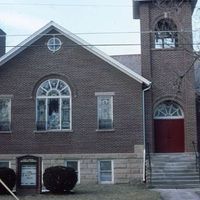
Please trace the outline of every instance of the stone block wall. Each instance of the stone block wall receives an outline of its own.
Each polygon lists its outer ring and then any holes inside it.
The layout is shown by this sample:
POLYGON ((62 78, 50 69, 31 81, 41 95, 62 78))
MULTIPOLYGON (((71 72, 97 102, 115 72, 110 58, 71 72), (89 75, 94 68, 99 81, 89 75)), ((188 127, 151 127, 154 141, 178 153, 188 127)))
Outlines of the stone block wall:
MULTIPOLYGON (((42 164, 41 169, 42 169, 41 173, 43 174, 45 169, 49 167, 59 165, 64 166, 66 160, 74 160, 79 161, 80 165, 80 184, 99 184, 98 178, 99 174, 98 169, 98 160, 113 160, 113 165, 114 183, 132 183, 137 181, 142 182, 142 167, 143 161, 141 153, 115 153, 113 154, 52 154, 34 155, 42 158, 42 164)), ((10 161, 10 167, 16 171, 17 171, 17 157, 21 157, 22 155, 0 154, 0 161, 10 161)))

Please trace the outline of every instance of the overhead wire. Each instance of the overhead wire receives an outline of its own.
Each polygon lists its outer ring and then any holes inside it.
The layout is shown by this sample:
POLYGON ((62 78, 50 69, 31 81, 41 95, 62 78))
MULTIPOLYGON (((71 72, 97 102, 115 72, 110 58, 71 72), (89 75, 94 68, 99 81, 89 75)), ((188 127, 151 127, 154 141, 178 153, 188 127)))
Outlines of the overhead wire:
POLYGON ((132 7, 132 5, 118 4, 119 5, 109 4, 66 4, 60 3, 62 4, 52 3, 0 3, 1 6, 53 6, 60 7, 58 6, 64 7, 62 6, 67 7, 123 7, 128 8, 132 7))
MULTIPOLYGON (((61 4, 57 3, 0 3, 1 6, 52 6, 61 7, 59 6, 64 7, 62 6, 67 7, 122 7, 127 8, 125 7, 129 8, 134 6, 133 5, 127 4, 73 4, 59 3, 61 4)), ((194 7, 197 9, 200 9, 200 7, 198 6, 194 7)))
MULTIPOLYGON (((106 47, 107 45, 107 47, 111 46, 109 47, 116 46, 141 46, 141 44, 139 43, 134 43, 136 44, 132 43, 104 43, 100 44, 62 44, 63 47, 76 47, 80 46, 85 47, 91 47, 95 46, 106 47)), ((20 45, 6 45, 4 46, 9 48, 14 47, 41 47, 46 46, 46 44, 36 45, 37 44, 26 45, 22 45, 18 44, 20 45)), ((192 45, 196 46, 200 46, 200 43, 179 43, 179 46, 190 46, 192 45)), ((168 45, 167 43, 164 44, 168 45)), ((0 47, 2 46, 1 44, 0 47)), ((147 46, 149 46, 148 44, 147 46)), ((144 45, 143 46, 144 48, 144 45)))
MULTIPOLYGON (((109 34, 107 35, 116 34, 143 34, 158 33, 189 33, 200 32, 200 28, 192 30, 169 31, 155 31, 151 30, 143 31, 110 31, 94 32, 76 32, 72 33, 71 31, 71 34, 76 35, 104 35, 109 34)), ((9 34, 3 35, 5 34, 0 34, 0 37, 16 37, 20 36, 24 37, 26 36, 30 36, 33 34, 9 34)), ((37 35, 44 36, 49 36, 53 35, 55 36, 64 35, 60 33, 51 33, 49 34, 39 34, 37 35)))

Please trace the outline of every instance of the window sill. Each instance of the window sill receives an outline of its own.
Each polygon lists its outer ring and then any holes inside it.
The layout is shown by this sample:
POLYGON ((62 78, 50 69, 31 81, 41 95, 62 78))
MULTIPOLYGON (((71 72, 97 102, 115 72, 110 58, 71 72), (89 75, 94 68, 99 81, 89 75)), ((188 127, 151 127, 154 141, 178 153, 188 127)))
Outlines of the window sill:
POLYGON ((74 131, 72 130, 42 130, 38 131, 40 130, 35 130, 34 132, 35 134, 39 134, 52 133, 71 133, 74 131))
POLYGON ((114 182, 112 181, 102 181, 104 182, 100 182, 98 183, 103 185, 104 184, 114 184, 114 182))
POLYGON ((0 131, 0 134, 12 134, 12 131, 0 131))
POLYGON ((151 49, 154 51, 179 51, 183 49, 179 47, 165 48, 155 48, 155 47, 151 49))
POLYGON ((114 129, 96 129, 96 132, 114 132, 116 130, 114 129))

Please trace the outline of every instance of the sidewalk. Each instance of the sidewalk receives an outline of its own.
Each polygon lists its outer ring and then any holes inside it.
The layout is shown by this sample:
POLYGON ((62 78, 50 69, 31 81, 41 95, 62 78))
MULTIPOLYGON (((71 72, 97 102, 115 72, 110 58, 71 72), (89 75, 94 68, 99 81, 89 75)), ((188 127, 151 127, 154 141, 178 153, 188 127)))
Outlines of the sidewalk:
POLYGON ((154 189, 154 191, 156 191, 160 192, 160 194, 162 198, 162 200, 200 200, 200 188, 196 188, 198 189, 154 189))

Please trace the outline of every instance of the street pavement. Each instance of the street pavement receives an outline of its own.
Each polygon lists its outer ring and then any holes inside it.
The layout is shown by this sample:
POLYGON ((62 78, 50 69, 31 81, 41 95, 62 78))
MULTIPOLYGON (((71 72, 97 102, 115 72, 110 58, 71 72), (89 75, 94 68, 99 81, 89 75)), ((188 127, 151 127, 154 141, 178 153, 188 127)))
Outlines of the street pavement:
POLYGON ((156 191, 160 192, 161 198, 163 200, 200 200, 200 188, 196 189, 153 189, 156 191))

